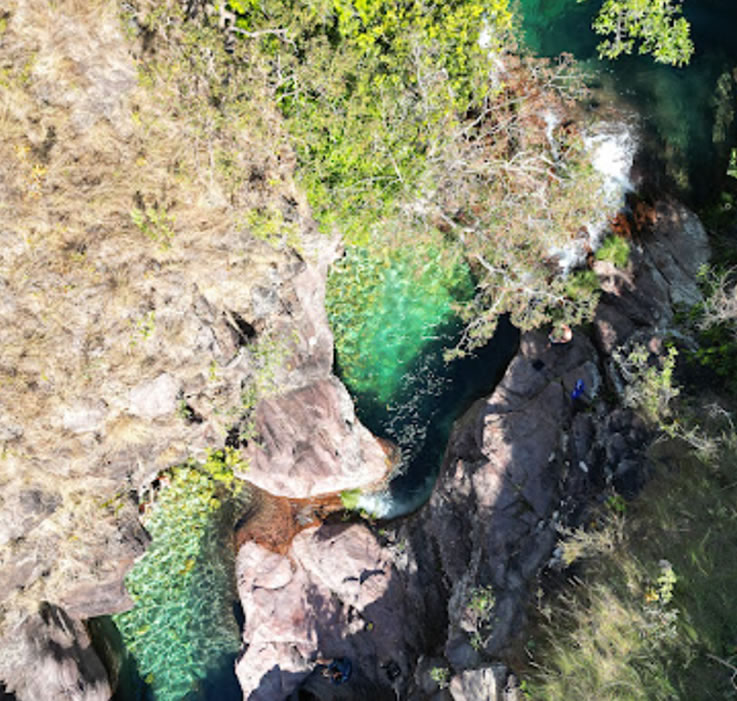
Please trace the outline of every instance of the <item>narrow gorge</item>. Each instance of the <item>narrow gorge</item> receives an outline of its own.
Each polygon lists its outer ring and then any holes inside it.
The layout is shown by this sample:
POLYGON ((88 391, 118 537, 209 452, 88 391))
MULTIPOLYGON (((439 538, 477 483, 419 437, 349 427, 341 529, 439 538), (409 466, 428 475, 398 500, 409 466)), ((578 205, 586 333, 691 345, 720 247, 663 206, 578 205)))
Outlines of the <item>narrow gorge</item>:
POLYGON ((547 613, 568 580, 586 572, 569 545, 630 504, 703 435, 668 413, 673 372, 687 394, 720 381, 682 361, 731 352, 720 338, 710 353, 697 315, 709 308, 708 266, 726 270, 733 257, 737 54, 722 26, 737 17, 722 1, 684 8, 698 50, 687 68, 654 66, 648 56, 595 59, 594 3, 372 3, 79 1, 62 15, 54 4, 12 0, 0 12, 0 162, 0 315, 5 331, 0 371, 0 698, 21 701, 231 701, 395 701, 521 701, 535 696, 547 613), (632 399, 648 378, 661 393, 632 399))

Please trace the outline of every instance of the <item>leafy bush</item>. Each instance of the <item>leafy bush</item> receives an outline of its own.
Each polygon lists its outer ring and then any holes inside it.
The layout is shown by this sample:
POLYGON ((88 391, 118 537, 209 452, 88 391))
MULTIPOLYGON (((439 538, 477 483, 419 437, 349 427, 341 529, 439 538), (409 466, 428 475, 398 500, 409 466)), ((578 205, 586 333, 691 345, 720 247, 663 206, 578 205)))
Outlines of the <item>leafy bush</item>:
POLYGON ((655 359, 643 345, 635 345, 627 355, 620 349, 615 350, 611 356, 626 383, 624 390, 623 401, 625 405, 640 410, 648 420, 657 425, 664 426, 671 413, 670 403, 681 391, 673 384, 673 375, 678 350, 674 347, 669 348, 666 357, 655 359))
POLYGON ((688 350, 686 357, 692 363, 698 364, 718 379, 719 386, 732 393, 737 393, 737 289, 733 269, 720 270, 704 269, 701 273, 701 286, 704 297, 702 301, 680 315, 680 321, 688 331, 696 337, 697 347, 688 350))
POLYGON ((629 244, 622 236, 612 235, 607 237, 601 246, 596 252, 595 256, 597 260, 606 261, 611 263, 620 268, 625 268, 629 260, 630 248, 629 244))
POLYGON ((593 28, 597 33, 606 37, 598 46, 599 55, 603 58, 615 58, 623 54, 631 54, 637 43, 639 54, 651 54, 657 62, 680 66, 688 63, 695 49, 690 38, 690 24, 681 14, 681 6, 672 0, 604 0, 601 8, 593 23, 593 28))
POLYGON ((560 317, 572 324, 588 316, 593 304, 568 297, 565 280, 556 263, 555 252, 573 244, 583 221, 596 221, 601 205, 599 181, 588 164, 581 140, 573 130, 557 129, 551 137, 538 115, 547 110, 557 111, 582 90, 567 59, 554 68, 540 61, 502 56, 502 49, 515 47, 514 24, 507 0, 432 2, 386 0, 308 3, 264 0, 260 3, 229 3, 238 14, 236 28, 259 59, 284 115, 298 158, 298 171, 315 215, 324 230, 341 229, 346 240, 384 258, 387 248, 426 247, 433 231, 440 230, 451 244, 460 246, 478 281, 477 295, 463 306, 463 317, 469 327, 460 344, 465 348, 480 345, 492 336, 499 314, 510 312, 516 325, 526 329, 560 317))

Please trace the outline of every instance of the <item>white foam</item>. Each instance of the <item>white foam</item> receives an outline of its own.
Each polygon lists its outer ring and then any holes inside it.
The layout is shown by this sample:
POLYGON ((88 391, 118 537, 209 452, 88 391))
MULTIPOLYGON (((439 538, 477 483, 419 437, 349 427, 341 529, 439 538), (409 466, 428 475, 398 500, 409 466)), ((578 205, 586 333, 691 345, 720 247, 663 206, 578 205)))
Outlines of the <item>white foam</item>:
POLYGON ((387 490, 359 496, 356 509, 362 510, 375 518, 382 519, 391 519, 410 514, 422 506, 430 497, 438 475, 434 472, 426 477, 422 485, 398 498, 394 496, 387 490))
MULTIPOLYGON (((597 249, 608 226, 609 219, 624 206, 626 194, 634 189, 630 174, 638 146, 638 142, 632 127, 625 122, 600 122, 583 137, 584 148, 590 155, 592 166, 602 178, 602 185, 600 191, 603 206, 600 217, 594 221, 582 221, 581 226, 585 236, 570 242, 564 246, 551 249, 550 256, 556 258, 561 271, 565 273, 582 264, 588 251, 597 249)), ((548 117, 544 115, 548 128, 545 132, 550 131, 548 117)))

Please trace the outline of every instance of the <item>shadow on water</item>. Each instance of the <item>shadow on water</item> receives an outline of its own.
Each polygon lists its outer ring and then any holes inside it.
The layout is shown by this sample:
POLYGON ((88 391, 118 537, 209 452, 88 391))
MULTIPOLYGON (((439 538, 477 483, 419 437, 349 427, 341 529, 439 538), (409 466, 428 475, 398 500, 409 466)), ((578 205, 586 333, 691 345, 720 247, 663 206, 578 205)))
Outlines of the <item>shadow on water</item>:
POLYGON ((732 107, 735 101, 735 83, 729 75, 737 64, 737 44, 734 40, 734 28, 737 24, 737 4, 730 0, 699 0, 683 3, 683 12, 691 24, 695 52, 688 66, 677 68, 655 63, 650 56, 622 56, 613 61, 599 61, 596 49, 599 38, 590 27, 599 3, 590 2, 579 4, 566 0, 520 0, 525 39, 532 50, 543 56, 555 56, 563 52, 572 52, 604 90, 598 101, 614 101, 637 112, 643 120, 645 148, 651 152, 649 162, 661 169, 665 185, 698 206, 709 203, 723 185, 730 149, 737 141, 732 107))
MULTIPOLYGON (((455 319, 437 329, 432 340, 425 345, 404 374, 388 403, 379 402, 375 394, 353 394, 358 418, 377 436, 390 439, 399 446, 402 456, 402 473, 391 481, 388 497, 394 506, 390 516, 401 515, 417 508, 428 497, 441 463, 453 422, 479 397, 489 394, 498 382, 517 349, 520 333, 503 316, 492 339, 485 345, 466 357, 447 362, 443 358, 443 352, 455 345, 462 329, 460 321, 455 319)), ((336 360, 336 371, 340 374, 340 366, 336 360)))

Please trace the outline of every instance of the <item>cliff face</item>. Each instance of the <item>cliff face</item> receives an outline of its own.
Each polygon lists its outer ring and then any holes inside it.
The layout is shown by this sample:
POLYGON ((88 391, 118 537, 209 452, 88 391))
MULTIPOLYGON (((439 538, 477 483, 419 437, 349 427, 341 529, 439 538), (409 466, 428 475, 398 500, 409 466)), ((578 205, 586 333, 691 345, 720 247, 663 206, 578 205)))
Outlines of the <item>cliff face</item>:
POLYGON ((264 99, 241 106, 260 126, 215 107, 210 90, 221 90, 226 54, 212 54, 203 70, 195 41, 185 55, 181 35, 153 50, 146 27, 132 19, 122 25, 116 3, 73 4, 62 17, 48 6, 14 0, 1 14, 0 47, 5 95, 4 138, 0 148, 0 307, 4 338, 0 354, 0 619, 0 680, 21 699, 56 698, 78 684, 74 698, 108 698, 110 691, 79 621, 131 607, 122 578, 150 540, 138 521, 138 496, 160 472, 189 458, 199 459, 229 441, 253 467, 242 476, 281 494, 305 496, 375 483, 388 469, 385 451, 356 419, 348 393, 332 375, 332 337, 324 311, 325 273, 336 252, 336 242, 316 233, 304 201, 291 180, 294 160, 264 99))
MULTIPOLYGON (((131 19, 124 38, 115 4, 72 3, 64 16, 38 3, 11 0, 8 16, 1 12, 0 49, 7 100, 0 165, 0 304, 4 336, 0 358, 0 661, 0 681, 20 699, 108 698, 112 691, 80 621, 131 606, 122 578, 149 541, 138 519, 137 496, 162 470, 230 442, 251 464, 241 476, 275 495, 299 499, 377 483, 391 467, 385 451, 357 420, 345 388, 331 375, 333 346, 324 311, 325 275, 338 243, 316 233, 306 205, 291 179, 294 158, 267 106, 252 121, 214 112, 209 87, 195 70, 202 55, 173 56, 169 72, 153 70, 149 31, 131 19), (182 75, 195 86, 184 101, 178 87, 182 75)), ((246 615, 243 653, 237 670, 247 698, 275 699, 303 688, 318 698, 420 698, 442 693, 429 675, 433 666, 453 668, 453 698, 480 698, 478 689, 501 694, 506 672, 484 662, 501 653, 522 624, 529 585, 554 548, 557 525, 575 517, 577 501, 612 479, 628 484, 642 479, 644 428, 630 411, 613 410, 597 392, 604 382, 617 383, 607 356, 636 333, 652 335, 672 318, 672 302, 695 300, 694 272, 707 253, 703 230, 690 212, 665 202, 653 212, 653 230, 639 241, 630 268, 622 271, 596 264, 606 292, 596 318, 594 344, 577 332, 571 345, 549 348, 541 334, 527 335, 498 390, 472 407, 454 429, 435 495, 418 514, 382 532, 361 524, 311 526, 277 549, 245 539, 238 555, 238 589, 246 615), (337 689, 314 671, 316 658, 342 656, 355 660, 351 683, 337 689), (584 380, 586 395, 576 404, 569 398, 577 380, 584 380)), ((252 95, 243 112, 267 103, 252 95)), ((217 72, 218 56, 208 55, 207 69, 217 72)))

